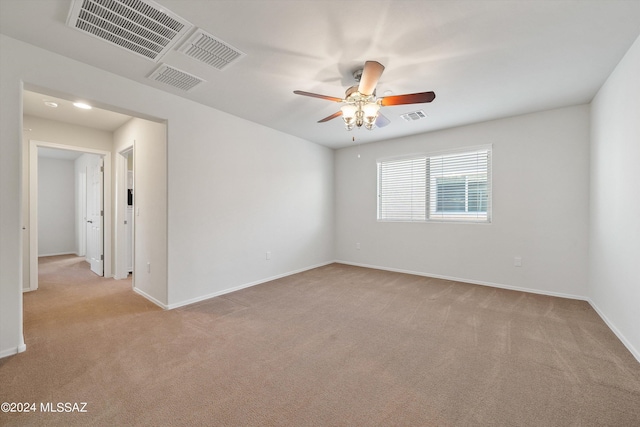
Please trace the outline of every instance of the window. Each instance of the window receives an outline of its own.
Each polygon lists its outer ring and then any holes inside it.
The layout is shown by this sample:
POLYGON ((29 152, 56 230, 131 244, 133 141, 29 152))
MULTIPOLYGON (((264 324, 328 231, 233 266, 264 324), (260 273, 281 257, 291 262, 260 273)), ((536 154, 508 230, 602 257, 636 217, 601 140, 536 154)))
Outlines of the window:
POLYGON ((434 156, 421 156, 409 158, 380 161, 378 165, 378 220, 389 221, 427 221, 431 220, 446 221, 490 222, 491 193, 490 166, 491 148, 484 148, 471 151, 456 152, 434 156))

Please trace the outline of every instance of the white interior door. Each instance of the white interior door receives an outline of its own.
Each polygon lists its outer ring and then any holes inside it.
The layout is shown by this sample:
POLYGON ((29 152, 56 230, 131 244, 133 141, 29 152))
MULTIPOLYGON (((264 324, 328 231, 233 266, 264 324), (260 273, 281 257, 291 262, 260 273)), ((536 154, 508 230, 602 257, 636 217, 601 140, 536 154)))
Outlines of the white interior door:
POLYGON ((86 222, 87 218, 87 208, 86 197, 87 189, 86 187, 87 183, 86 166, 83 170, 79 171, 77 179, 78 179, 78 192, 77 196, 78 214, 78 237, 77 235, 78 243, 78 255, 86 257, 86 246, 87 240, 86 236, 87 232, 86 222))
POLYGON ((104 184, 103 175, 103 158, 99 156, 92 156, 87 168, 87 193, 86 197, 87 209, 87 232, 86 257, 91 266, 91 270, 96 274, 100 276, 104 276, 103 221, 104 223, 103 202, 103 188, 104 184))

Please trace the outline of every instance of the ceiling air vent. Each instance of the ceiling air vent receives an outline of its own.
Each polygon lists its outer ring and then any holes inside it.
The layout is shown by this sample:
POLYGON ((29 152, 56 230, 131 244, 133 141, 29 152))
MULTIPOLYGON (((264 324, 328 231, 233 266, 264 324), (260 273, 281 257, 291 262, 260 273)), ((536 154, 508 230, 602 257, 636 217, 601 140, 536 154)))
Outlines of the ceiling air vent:
POLYGON ((174 87, 184 91, 189 91, 201 83, 205 82, 205 80, 193 75, 162 63, 148 78, 154 81, 160 82, 174 87))
POLYGON ((74 0, 67 21, 67 25, 92 36, 101 39, 121 48, 156 62, 185 35, 194 26, 151 0, 74 0))
POLYGON ((419 110, 418 111, 407 113, 400 116, 400 117, 406 121, 413 121, 423 119, 427 117, 423 110, 419 110))
POLYGON ((194 59, 207 64, 219 70, 223 70, 234 62, 240 60, 245 54, 227 43, 199 29, 180 47, 179 51, 194 59))

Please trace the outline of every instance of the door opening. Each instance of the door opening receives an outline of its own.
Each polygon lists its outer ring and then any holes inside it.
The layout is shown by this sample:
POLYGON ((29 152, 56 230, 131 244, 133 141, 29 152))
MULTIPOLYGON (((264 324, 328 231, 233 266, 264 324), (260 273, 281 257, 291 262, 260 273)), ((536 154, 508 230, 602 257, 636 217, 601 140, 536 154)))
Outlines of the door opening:
MULTIPOLYGON (((134 274, 135 219, 134 211, 135 201, 135 193, 134 150, 132 145, 119 152, 116 158, 117 177, 116 180, 116 251, 117 257, 116 262, 115 279, 122 279, 134 274)), ((134 278, 133 276, 132 285, 135 288, 134 278)))
POLYGON ((29 242, 28 249, 29 253, 28 286, 23 287, 26 292, 38 289, 38 258, 42 255, 55 255, 67 253, 74 253, 80 256, 84 255, 90 260, 91 268, 97 275, 110 277, 111 273, 110 260, 111 245, 110 232, 111 228, 110 197, 103 196, 110 193, 110 156, 109 152, 40 141, 29 140, 29 242), (60 204, 61 195, 51 194, 49 187, 40 192, 39 183, 40 179, 38 154, 40 150, 63 153, 69 159, 73 158, 76 166, 84 160, 99 165, 92 170, 89 166, 74 167, 71 188, 66 188, 67 192, 73 194, 75 199, 71 213, 74 217, 71 221, 74 225, 68 233, 75 233, 71 240, 75 243, 72 248, 50 250, 48 247, 39 247, 66 235, 64 233, 46 240, 43 232, 46 227, 57 232, 61 229, 54 224, 44 223, 40 226, 41 216, 39 212, 39 196, 44 196, 41 201, 56 206, 60 204))

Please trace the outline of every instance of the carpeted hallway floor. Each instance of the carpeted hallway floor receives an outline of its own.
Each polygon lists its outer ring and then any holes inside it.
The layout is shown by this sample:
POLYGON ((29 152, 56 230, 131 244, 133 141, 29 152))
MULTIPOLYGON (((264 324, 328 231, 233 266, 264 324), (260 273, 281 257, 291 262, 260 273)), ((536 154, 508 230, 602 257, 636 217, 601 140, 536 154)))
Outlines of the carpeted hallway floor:
POLYGON ((0 402, 36 402, 36 413, 0 413, 0 425, 93 425, 352 426, 570 426, 640 426, 640 365, 587 303, 583 302, 336 264, 330 265, 171 311, 163 311, 131 290, 131 281, 96 278, 80 258, 63 256, 41 259, 39 290, 24 295, 26 352, 0 360, 0 402), (42 413, 41 403, 86 403, 85 413, 42 413))

